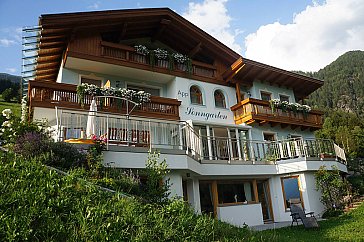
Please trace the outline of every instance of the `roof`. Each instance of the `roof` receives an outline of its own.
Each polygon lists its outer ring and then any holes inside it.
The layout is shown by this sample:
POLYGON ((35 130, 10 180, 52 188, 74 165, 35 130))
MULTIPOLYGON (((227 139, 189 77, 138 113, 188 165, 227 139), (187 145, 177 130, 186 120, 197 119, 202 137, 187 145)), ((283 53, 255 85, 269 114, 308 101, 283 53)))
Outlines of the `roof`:
POLYGON ((55 81, 62 61, 62 56, 66 49, 68 41, 70 41, 78 31, 85 31, 96 30, 104 32, 118 30, 122 39, 131 39, 149 37, 156 39, 181 53, 187 54, 195 59, 200 59, 217 58, 226 63, 226 67, 232 66, 224 74, 224 78, 228 82, 250 83, 257 79, 267 81, 272 84, 293 88, 298 97, 304 97, 323 85, 323 81, 287 71, 244 58, 184 18, 168 8, 148 8, 144 9, 132 9, 52 14, 41 15, 38 25, 42 26, 38 64, 36 68, 36 79, 55 81))

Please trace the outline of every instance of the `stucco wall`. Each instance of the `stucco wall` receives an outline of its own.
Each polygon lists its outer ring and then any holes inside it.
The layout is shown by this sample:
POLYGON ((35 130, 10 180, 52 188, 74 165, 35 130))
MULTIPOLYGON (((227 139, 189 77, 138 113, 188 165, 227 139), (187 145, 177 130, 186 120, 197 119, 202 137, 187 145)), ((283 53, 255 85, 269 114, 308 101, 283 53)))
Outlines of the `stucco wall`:
POLYGON ((180 108, 180 114, 181 120, 185 120, 202 121, 207 123, 228 124, 234 124, 233 115, 232 110, 231 112, 230 107, 236 104, 236 96, 234 88, 225 86, 208 83, 179 77, 176 77, 176 82, 174 86, 175 91, 170 93, 178 94, 170 98, 176 98, 182 102, 180 108), (192 104, 190 98, 190 87, 193 85, 198 86, 202 92, 203 98, 203 105, 192 104), (226 108, 221 108, 215 107, 214 94, 214 90, 221 90, 225 96, 226 102, 226 108), (204 113, 213 114, 208 117, 198 115, 198 113, 204 113))
POLYGON ((250 226, 259 225, 263 224, 263 217, 262 213, 261 204, 259 203, 257 204, 252 204, 240 205, 228 206, 218 207, 217 210, 219 220, 229 223, 236 226, 241 227, 245 224, 244 223, 250 226))
POLYGON ((272 93, 272 99, 279 99, 279 95, 281 94, 282 95, 289 96, 289 102, 295 102, 295 98, 294 93, 292 89, 288 89, 284 87, 279 87, 274 85, 270 85, 267 83, 265 83, 257 80, 253 82, 253 86, 250 88, 251 96, 252 98, 261 99, 260 91, 262 91, 272 93))

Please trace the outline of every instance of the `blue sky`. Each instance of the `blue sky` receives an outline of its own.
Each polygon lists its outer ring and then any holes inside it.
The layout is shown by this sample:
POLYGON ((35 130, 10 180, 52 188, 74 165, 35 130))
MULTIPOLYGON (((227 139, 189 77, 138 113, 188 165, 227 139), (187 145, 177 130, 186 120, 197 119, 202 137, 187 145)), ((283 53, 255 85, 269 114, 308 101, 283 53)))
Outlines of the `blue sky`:
POLYGON ((312 70, 321 68, 348 50, 357 49, 364 45, 360 39, 364 39, 363 32, 364 22, 362 17, 364 8, 361 0, 348 0, 344 1, 334 0, 319 1, 305 0, 296 1, 288 0, 188 0, 173 1, 159 0, 155 1, 111 0, 7 0, 0 0, 0 72, 20 74, 21 70, 21 27, 26 26, 32 26, 37 25, 39 16, 43 14, 82 11, 91 11, 117 9, 162 7, 168 7, 185 17, 239 53, 249 58, 286 69, 312 70), (337 20, 333 21, 331 15, 340 10, 347 10, 347 15, 341 13, 337 20), (353 20, 346 20, 345 24, 339 24, 349 16, 354 16, 353 20), (343 33, 341 38, 337 39, 337 32, 343 33), (312 64, 313 59, 321 62, 312 64), (315 54, 326 58, 316 58, 315 54), (331 34, 335 36, 333 44, 332 38, 331 34))

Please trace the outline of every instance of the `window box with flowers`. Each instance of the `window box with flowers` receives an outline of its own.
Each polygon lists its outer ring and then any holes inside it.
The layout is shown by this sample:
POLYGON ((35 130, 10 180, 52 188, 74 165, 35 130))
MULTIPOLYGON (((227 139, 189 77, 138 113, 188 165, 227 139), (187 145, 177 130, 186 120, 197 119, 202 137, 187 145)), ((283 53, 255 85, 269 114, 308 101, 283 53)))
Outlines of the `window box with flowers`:
POLYGON ((149 55, 150 52, 146 46, 142 45, 135 45, 134 47, 135 49, 135 53, 137 53, 133 55, 133 61, 146 64, 147 62, 146 56, 149 55))
POLYGON ((283 111, 284 112, 294 112, 292 113, 296 116, 298 113, 302 113, 304 118, 306 119, 308 115, 308 114, 311 110, 311 107, 307 105, 302 105, 298 103, 289 103, 286 101, 281 101, 278 99, 273 99, 269 101, 271 109, 273 114, 277 112, 277 109, 279 109, 283 111))

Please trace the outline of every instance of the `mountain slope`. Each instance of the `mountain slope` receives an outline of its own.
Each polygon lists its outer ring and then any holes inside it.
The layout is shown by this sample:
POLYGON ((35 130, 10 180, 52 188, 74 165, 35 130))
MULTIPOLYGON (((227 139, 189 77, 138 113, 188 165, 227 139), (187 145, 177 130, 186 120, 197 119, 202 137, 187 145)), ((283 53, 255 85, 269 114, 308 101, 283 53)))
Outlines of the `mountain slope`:
POLYGON ((324 68, 314 73, 306 73, 306 75, 312 76, 321 79, 325 81, 324 85, 319 89, 310 95, 309 100, 309 104, 321 108, 327 108, 335 110, 342 110, 348 112, 356 112, 359 114, 364 114, 363 107, 364 109, 364 51, 349 51, 341 56, 336 60, 324 68))

